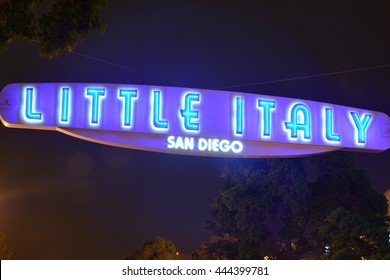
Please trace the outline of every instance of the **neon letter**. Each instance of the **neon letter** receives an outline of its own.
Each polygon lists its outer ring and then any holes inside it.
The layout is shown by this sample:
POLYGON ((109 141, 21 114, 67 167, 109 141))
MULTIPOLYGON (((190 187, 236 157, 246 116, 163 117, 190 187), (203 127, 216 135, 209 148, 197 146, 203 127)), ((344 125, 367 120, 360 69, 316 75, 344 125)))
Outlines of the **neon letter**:
POLYGON ((240 153, 243 149, 243 144, 239 141, 236 140, 232 142, 231 145, 231 150, 235 153, 240 153))
POLYGON ((69 119, 69 103, 70 95, 69 88, 62 88, 61 108, 61 115, 60 122, 63 123, 68 123, 69 119))
POLYGON ((292 108, 290 112, 290 122, 285 122, 286 129, 290 129, 291 131, 291 138, 293 138, 297 139, 298 137, 298 132, 299 130, 303 131, 304 135, 304 139, 309 139, 311 138, 310 117, 310 112, 308 108, 303 104, 296 103, 292 108), (302 117, 299 117, 299 113, 301 113, 302 117))
POLYGON ((156 90, 154 91, 153 92, 153 105, 152 103, 153 111, 153 124, 155 128, 166 129, 168 128, 168 121, 164 120, 161 119, 161 106, 162 108, 161 101, 161 92, 156 90))
POLYGON ((175 147, 175 136, 169 136, 167 139, 168 145, 167 143, 167 148, 170 149, 171 149, 175 147))
POLYGON ((195 102, 199 103, 200 99, 200 94, 198 93, 189 93, 185 95, 184 100, 184 109, 179 111, 184 120, 183 125, 184 123, 184 128, 189 131, 199 131, 199 122, 193 122, 192 120, 194 119, 199 121, 199 111, 197 110, 193 110, 192 105, 195 102))
POLYGON ((265 100, 258 99, 257 109, 258 108, 262 108, 263 112, 263 127, 262 136, 268 137, 271 136, 271 109, 275 109, 275 101, 265 100))
POLYGON ((333 109, 331 108, 325 108, 325 115, 326 135, 326 139, 330 141, 335 141, 340 142, 340 135, 336 134, 333 133, 333 109))
POLYGON ((244 116, 244 102, 243 97, 237 97, 236 96, 234 106, 235 104, 235 135, 243 135, 244 116))
POLYGON ((123 121, 123 126, 126 127, 131 127, 132 123, 131 121, 133 113, 133 105, 132 98, 137 98, 137 90, 131 89, 120 89, 119 92, 118 97, 122 99, 123 99, 122 115, 123 121))
POLYGON ((90 124, 93 125, 98 125, 100 116, 99 111, 100 113, 101 108, 100 104, 101 102, 101 98, 105 98, 105 89, 99 88, 87 88, 86 94, 86 98, 87 97, 91 99, 90 112, 90 124))
POLYGON ((350 112, 354 122, 353 124, 354 124, 357 130, 357 139, 359 144, 364 144, 366 143, 367 129, 369 125, 372 118, 372 115, 366 114, 363 117, 363 119, 360 118, 356 112, 350 112))
POLYGON ((33 112, 34 106, 35 101, 33 97, 33 93, 34 89, 32 88, 26 88, 26 92, 25 115, 27 119, 32 120, 38 121, 42 120, 42 113, 37 112, 33 112))

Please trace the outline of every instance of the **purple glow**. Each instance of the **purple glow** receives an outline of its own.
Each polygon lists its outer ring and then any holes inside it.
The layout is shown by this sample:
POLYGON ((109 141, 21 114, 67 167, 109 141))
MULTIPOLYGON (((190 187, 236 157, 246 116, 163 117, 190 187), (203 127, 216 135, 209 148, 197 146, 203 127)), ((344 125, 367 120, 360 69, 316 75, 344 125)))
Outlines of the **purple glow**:
POLYGON ((4 88, 0 95, 15 99, 19 105, 14 108, 1 110, 2 123, 9 127, 56 130, 85 140, 122 147, 153 151, 195 155, 249 157, 280 157, 304 155, 342 149, 379 152, 390 148, 390 138, 382 133, 383 127, 390 128, 390 118, 383 113, 317 102, 234 92, 140 85, 100 84, 11 84, 4 88), (30 118, 41 116, 39 124, 30 118), (33 89, 34 94, 26 95, 26 89, 33 89))

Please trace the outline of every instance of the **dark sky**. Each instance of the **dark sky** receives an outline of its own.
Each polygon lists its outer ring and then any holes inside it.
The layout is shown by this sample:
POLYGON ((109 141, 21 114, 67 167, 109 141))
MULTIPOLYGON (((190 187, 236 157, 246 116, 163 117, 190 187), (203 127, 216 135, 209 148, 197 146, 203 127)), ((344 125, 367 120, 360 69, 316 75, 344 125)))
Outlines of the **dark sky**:
MULTIPOLYGON (((390 67, 291 81, 249 86, 238 85, 374 66, 390 64, 390 1, 380 1, 312 1, 284 4, 280 1, 110 1, 102 14, 108 25, 105 35, 92 34, 75 50, 80 54, 72 54, 49 60, 39 57, 36 44, 12 43, 6 52, 0 54, 0 88, 14 82, 87 82, 143 84, 213 89, 224 87, 229 90, 299 98, 337 104, 383 112, 390 115, 390 67)), ((54 132, 14 129, 10 129, 0 126, 0 229, 7 234, 8 244, 17 259, 122 259, 132 254, 157 233, 172 240, 181 251, 191 252, 203 241, 208 241, 209 234, 202 224, 209 218, 209 204, 217 194, 223 183, 220 176, 225 160, 221 158, 181 156, 121 149, 87 142, 54 132)), ((379 154, 357 154, 359 166, 365 169, 378 191, 383 192, 390 187, 390 150, 379 154)))

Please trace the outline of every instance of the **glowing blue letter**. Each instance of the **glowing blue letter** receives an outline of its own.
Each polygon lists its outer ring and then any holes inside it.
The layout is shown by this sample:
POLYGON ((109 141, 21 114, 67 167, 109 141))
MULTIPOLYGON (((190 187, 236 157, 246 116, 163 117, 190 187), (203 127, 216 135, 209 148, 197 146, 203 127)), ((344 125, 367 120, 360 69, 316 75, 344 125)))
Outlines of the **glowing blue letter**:
POLYGON ((373 115, 366 114, 364 115, 362 121, 356 112, 350 112, 354 122, 354 124, 357 130, 357 139, 359 144, 364 144, 366 143, 367 129, 370 123, 372 116, 373 115))
POLYGON ((68 123, 69 119, 69 101, 70 97, 69 88, 62 88, 61 108, 61 115, 60 122, 63 123, 68 123))
POLYGON ((258 102, 257 107, 260 108, 260 107, 263 108, 263 129, 262 136, 266 136, 267 137, 271 136, 271 109, 275 109, 275 101, 264 100, 258 99, 258 102))
POLYGON ((164 120, 161 119, 161 92, 156 90, 154 91, 153 92, 153 124, 155 128, 166 129, 168 128, 168 121, 164 120))
POLYGON ((33 120, 38 121, 42 120, 42 114, 37 112, 33 112, 34 103, 33 92, 33 88, 26 88, 26 93, 25 112, 25 117, 30 120, 33 120))
POLYGON ((195 102, 199 103, 200 99, 200 94, 198 93, 189 93, 185 95, 184 100, 184 109, 180 111, 181 115, 184 119, 184 128, 189 131, 199 131, 199 123, 197 122, 193 122, 192 119, 199 120, 199 111, 195 110, 192 109, 192 104, 195 102))
POLYGON ((310 112, 308 108, 303 104, 298 103, 293 106, 290 112, 290 122, 285 122, 286 129, 290 129, 291 131, 291 138, 293 138, 297 139, 298 137, 298 132, 299 130, 303 131, 304 135, 304 139, 309 139, 311 138, 310 117, 310 112))
POLYGON ((87 97, 91 99, 90 112, 90 124, 93 125, 98 125, 100 116, 99 113, 101 109, 100 102, 101 104, 101 97, 104 98, 105 96, 105 89, 99 88, 87 88, 86 95, 87 97))
POLYGON ((326 139, 330 141, 335 141, 340 142, 340 135, 336 134, 333 133, 333 109, 331 108, 325 108, 325 114, 326 132, 326 139))
POLYGON ((121 89, 120 88, 119 93, 118 97, 123 99, 123 110, 122 108, 123 126, 126 127, 131 127, 131 121, 133 112, 132 107, 133 109, 133 105, 132 98, 137 98, 137 90, 127 89, 121 89))
POLYGON ((244 117, 244 104, 243 97, 237 97, 236 96, 234 105, 235 117, 235 132, 234 130, 235 135, 243 135, 244 117))

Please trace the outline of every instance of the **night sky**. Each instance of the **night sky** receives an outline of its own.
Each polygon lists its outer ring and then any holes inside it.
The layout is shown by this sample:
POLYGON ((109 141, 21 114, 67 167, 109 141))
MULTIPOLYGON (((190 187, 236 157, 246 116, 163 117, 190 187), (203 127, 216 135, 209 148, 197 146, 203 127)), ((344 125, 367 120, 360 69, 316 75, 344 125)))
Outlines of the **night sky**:
MULTIPOLYGON (((23 42, 12 43, 6 52, 0 54, 0 88, 10 83, 69 82, 82 82, 140 84, 228 90, 312 100, 378 111, 390 115, 390 67, 281 82, 244 86, 248 84, 390 64, 390 1, 384 1, 323 1, 312 1, 283 4, 277 1, 110 1, 102 14, 108 25, 105 35, 91 34, 76 49, 76 53, 49 60, 39 57, 36 44, 23 42)), ((202 241, 207 241, 210 236, 203 223, 210 217, 209 205, 223 184, 220 175, 226 159, 164 154, 123 149, 90 143, 55 132, 6 128, 0 124, 0 230, 6 234, 9 248, 13 251, 15 259, 122 259, 131 255, 147 241, 157 234, 172 240, 180 251, 191 254, 202 241)), ((366 170, 376 189, 382 193, 390 187, 390 150, 377 154, 357 154, 358 165, 366 170)))

